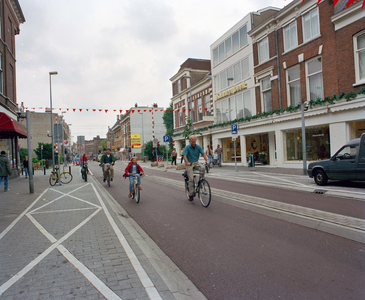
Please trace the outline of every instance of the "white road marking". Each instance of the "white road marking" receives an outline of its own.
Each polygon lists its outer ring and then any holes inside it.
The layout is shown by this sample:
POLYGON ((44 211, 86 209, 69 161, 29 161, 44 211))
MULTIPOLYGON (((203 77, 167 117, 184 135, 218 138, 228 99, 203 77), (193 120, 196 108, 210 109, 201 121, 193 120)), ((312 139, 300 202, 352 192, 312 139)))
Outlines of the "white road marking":
POLYGON ((31 212, 31 214, 40 214, 53 213, 66 212, 77 211, 86 210, 95 209, 95 207, 88 207, 90 208, 85 208, 71 209, 61 210, 45 211, 35 212, 31 212))
POLYGON ((93 183, 92 186, 103 209, 105 214, 107 217, 113 229, 125 251, 139 278, 147 293, 150 299, 156 300, 158 299, 162 299, 159 294, 156 288, 136 256, 123 234, 120 230, 112 217, 109 212, 106 206, 95 187, 93 183))

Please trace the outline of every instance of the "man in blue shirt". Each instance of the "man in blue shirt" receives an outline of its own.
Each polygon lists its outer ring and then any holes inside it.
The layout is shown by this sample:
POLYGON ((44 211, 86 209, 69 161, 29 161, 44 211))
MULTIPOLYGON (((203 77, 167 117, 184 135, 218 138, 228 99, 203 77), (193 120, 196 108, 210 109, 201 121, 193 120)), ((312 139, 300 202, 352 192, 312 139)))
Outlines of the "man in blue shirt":
MULTIPOLYGON (((187 174, 189 179, 189 200, 193 202, 193 192, 194 186, 193 179, 194 173, 193 175, 193 170, 195 166, 199 166, 198 162, 200 154, 203 155, 203 156, 207 164, 209 162, 208 161, 207 157, 202 148, 202 147, 196 144, 197 138, 193 134, 190 138, 190 145, 186 146, 182 154, 184 158, 186 165, 187 174)), ((203 173, 202 177, 204 177, 205 172, 205 168, 202 168, 203 173)))

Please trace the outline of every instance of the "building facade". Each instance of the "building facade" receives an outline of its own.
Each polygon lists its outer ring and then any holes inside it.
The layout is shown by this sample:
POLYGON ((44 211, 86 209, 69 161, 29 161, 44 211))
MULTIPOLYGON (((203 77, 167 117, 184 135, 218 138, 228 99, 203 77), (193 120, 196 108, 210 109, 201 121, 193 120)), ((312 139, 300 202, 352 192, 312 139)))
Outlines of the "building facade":
MULTIPOLYGON (((170 80, 172 83, 172 93, 173 113, 174 135, 175 147, 178 153, 184 148, 187 142, 182 135, 183 131, 188 119, 191 120, 194 130, 199 130, 212 124, 214 120, 211 72, 211 64, 210 60, 188 58, 181 66, 179 70, 170 80)), ((206 134, 202 136, 197 135, 197 143, 205 148, 212 143, 211 134, 206 134)))

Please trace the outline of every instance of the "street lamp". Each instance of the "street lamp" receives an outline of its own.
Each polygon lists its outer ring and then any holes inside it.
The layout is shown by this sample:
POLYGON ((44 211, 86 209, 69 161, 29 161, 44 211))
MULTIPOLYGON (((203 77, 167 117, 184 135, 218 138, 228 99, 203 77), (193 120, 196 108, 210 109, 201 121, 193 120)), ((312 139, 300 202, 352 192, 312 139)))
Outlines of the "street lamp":
POLYGON ((140 114, 141 115, 142 119, 142 159, 144 162, 144 147, 143 149, 144 145, 144 121, 143 123, 144 116, 143 112, 138 114, 140 114))
POLYGON ((193 115, 194 117, 193 113, 194 115, 193 106, 192 96, 191 94, 191 76, 187 75, 185 75, 181 78, 189 78, 190 80, 189 80, 190 96, 190 100, 192 104, 191 105, 192 109, 191 107, 191 117, 190 115, 191 119, 192 129, 192 134, 193 132, 193 122, 194 120, 193 115))
POLYGON ((52 149, 52 161, 53 171, 55 170, 54 163, 54 140, 53 127, 53 123, 52 116, 53 118, 52 107, 52 92, 51 77, 52 75, 56 75, 59 73, 56 71, 52 71, 54 72, 49 72, 50 88, 50 109, 51 127, 51 131, 52 149))
POLYGON ((63 164, 65 167, 65 154, 64 139, 64 116, 63 114, 67 112, 66 111, 62 111, 61 114, 62 114, 61 118, 62 118, 62 147, 63 151, 62 149, 63 157, 63 164))

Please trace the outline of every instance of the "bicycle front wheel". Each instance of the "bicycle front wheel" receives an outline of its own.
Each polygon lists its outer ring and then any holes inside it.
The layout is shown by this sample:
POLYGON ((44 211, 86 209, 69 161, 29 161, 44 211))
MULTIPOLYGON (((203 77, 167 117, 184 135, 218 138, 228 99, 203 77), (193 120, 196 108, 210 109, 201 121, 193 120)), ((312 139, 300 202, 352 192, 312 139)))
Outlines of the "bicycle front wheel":
POLYGON ((49 182, 51 186, 54 186, 56 182, 58 177, 57 174, 58 173, 52 172, 49 178, 49 182))
POLYGON ((73 177, 73 175, 68 172, 65 172, 61 173, 60 177, 60 181, 65 184, 66 184, 72 181, 73 177))
POLYGON ((189 195, 190 197, 189 190, 188 182, 186 179, 185 181, 185 192, 187 200, 190 200, 190 198, 189 195))
POLYGON ((110 173, 108 170, 107 178, 107 182, 109 187, 110 187, 110 173))
POLYGON ((139 203, 140 199, 140 194, 139 185, 136 184, 134 188, 135 190, 135 199, 136 203, 139 203))
POLYGON ((209 183, 204 179, 201 179, 199 184, 198 193, 201 203, 204 207, 208 207, 210 205, 211 199, 211 191, 209 183))

